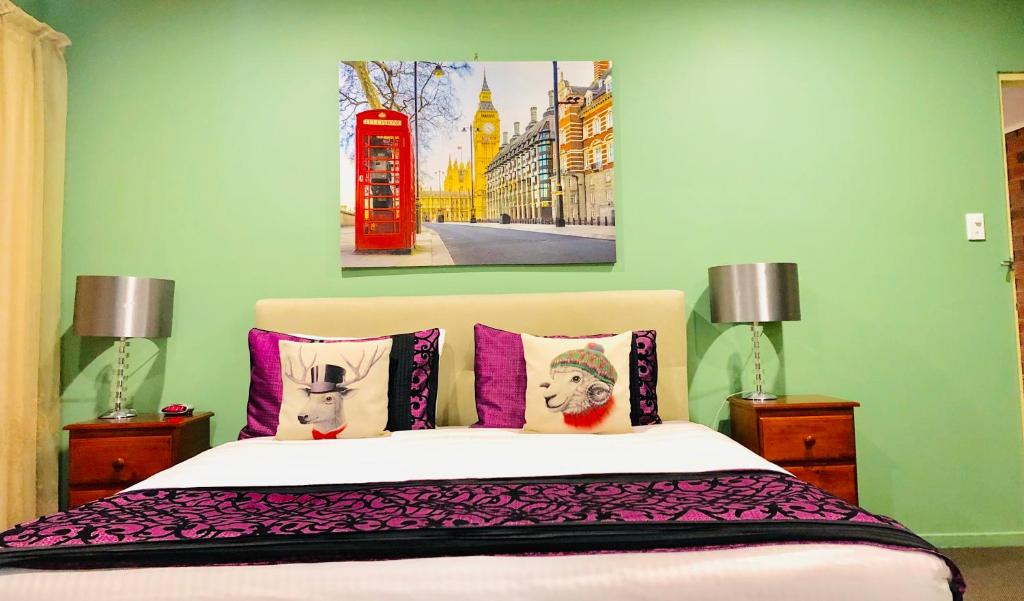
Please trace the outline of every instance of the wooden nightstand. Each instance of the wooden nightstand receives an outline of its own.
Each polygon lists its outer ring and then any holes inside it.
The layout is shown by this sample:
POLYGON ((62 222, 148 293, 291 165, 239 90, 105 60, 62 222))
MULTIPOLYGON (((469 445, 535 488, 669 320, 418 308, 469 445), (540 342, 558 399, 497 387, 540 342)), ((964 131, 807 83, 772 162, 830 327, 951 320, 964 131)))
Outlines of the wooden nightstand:
POLYGON ((210 448, 210 419, 214 413, 202 412, 189 417, 164 417, 158 414, 149 414, 121 420, 96 419, 67 425, 64 429, 69 431, 69 508, 113 494, 158 472, 210 448))
POLYGON ((729 397, 731 413, 731 430, 733 438, 754 452, 790 471, 797 477, 854 504, 858 504, 854 410, 860 403, 819 395, 798 395, 782 396, 776 401, 750 401, 736 395, 729 397))

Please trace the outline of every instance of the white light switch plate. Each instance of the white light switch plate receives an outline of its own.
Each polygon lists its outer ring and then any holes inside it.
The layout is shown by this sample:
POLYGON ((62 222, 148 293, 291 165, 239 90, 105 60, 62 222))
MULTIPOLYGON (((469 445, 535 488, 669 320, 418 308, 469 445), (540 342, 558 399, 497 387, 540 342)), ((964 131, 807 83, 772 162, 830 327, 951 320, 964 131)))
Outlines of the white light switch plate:
POLYGON ((965 216, 967 240, 972 241, 982 241, 986 239, 985 232, 984 213, 967 213, 965 216))

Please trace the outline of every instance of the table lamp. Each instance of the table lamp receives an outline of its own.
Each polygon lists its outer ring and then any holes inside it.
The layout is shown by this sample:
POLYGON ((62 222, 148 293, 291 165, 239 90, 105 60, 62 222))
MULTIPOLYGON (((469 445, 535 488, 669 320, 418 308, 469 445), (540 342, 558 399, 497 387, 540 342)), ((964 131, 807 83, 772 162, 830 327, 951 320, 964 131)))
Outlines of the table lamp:
POLYGON ((760 401, 775 400, 777 396, 764 390, 760 350, 760 340, 763 322, 797 321, 801 318, 800 309, 797 265, 793 263, 754 263, 717 266, 708 269, 712 323, 750 323, 753 349, 755 390, 741 395, 744 399, 760 401))
POLYGON ((121 419, 136 416, 136 410, 125 407, 125 381, 128 359, 128 338, 163 338, 171 335, 174 280, 121 276, 77 276, 73 325, 73 332, 80 336, 111 337, 117 338, 116 345, 117 356, 113 376, 113 409, 99 417, 106 419, 121 419))

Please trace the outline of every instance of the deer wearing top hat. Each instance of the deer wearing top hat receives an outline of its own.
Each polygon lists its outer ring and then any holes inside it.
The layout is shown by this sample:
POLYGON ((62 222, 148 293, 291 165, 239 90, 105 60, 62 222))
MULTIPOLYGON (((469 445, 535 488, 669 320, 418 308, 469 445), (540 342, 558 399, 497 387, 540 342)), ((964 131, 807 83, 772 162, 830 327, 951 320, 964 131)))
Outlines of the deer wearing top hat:
POLYGON ((286 360, 283 375, 300 387, 308 398, 298 412, 297 419, 300 424, 313 426, 312 433, 314 439, 335 439, 347 428, 344 410, 344 402, 355 390, 352 385, 366 378, 372 368, 385 354, 385 349, 376 348, 368 360, 364 350, 355 366, 343 357, 341 360, 347 368, 332 364, 324 364, 322 380, 320 376, 320 366, 316 365, 316 352, 308 364, 303 359, 301 346, 298 353, 300 372, 306 379, 297 377, 290 357, 286 360))

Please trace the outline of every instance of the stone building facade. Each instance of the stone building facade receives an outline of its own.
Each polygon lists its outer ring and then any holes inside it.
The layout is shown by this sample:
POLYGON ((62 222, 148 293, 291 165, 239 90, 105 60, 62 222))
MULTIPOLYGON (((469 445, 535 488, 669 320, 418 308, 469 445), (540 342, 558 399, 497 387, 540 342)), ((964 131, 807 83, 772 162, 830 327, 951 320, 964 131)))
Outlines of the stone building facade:
POLYGON ((562 178, 565 202, 565 218, 570 222, 613 224, 615 215, 614 192, 614 137, 612 81, 612 66, 610 61, 594 61, 593 81, 585 86, 575 86, 560 76, 557 90, 561 109, 559 123, 562 178))
POLYGON ((511 138, 506 131, 498 152, 486 169, 486 220, 491 221, 503 221, 537 223, 551 223, 553 219, 552 192, 554 169, 553 161, 555 133, 554 109, 552 104, 539 118, 537 107, 530 107, 530 120, 522 130, 518 121, 514 123, 511 138))

